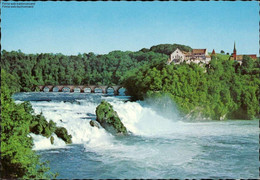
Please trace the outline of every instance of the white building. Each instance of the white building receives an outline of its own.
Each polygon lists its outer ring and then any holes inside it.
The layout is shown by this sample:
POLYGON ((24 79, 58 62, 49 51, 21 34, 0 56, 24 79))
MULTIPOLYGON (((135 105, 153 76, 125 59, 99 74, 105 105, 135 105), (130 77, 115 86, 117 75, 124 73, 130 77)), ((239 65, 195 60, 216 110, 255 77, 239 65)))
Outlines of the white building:
POLYGON ((189 63, 188 64, 192 62, 197 64, 202 63, 208 64, 211 59, 211 58, 208 54, 208 53, 207 49, 194 49, 190 52, 188 52, 182 51, 177 48, 170 56, 169 61, 168 59, 168 64, 172 63, 179 64, 183 62, 189 63))
POLYGON ((185 55, 182 51, 177 48, 173 53, 171 53, 169 61, 168 59, 168 64, 172 63, 173 62, 176 64, 178 64, 184 61, 185 57, 185 55))

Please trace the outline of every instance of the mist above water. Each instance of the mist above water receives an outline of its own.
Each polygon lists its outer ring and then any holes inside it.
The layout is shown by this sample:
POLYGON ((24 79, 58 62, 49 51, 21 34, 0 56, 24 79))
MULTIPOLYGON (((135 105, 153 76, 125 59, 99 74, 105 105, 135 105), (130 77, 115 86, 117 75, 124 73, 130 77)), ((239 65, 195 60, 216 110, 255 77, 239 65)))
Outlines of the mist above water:
POLYGON ((155 111, 158 114, 163 117, 167 119, 171 119, 173 121, 184 121, 188 120, 184 118, 183 117, 178 109, 178 107, 177 105, 171 98, 168 94, 160 94, 160 96, 159 97, 155 95, 156 96, 151 96, 143 101, 140 101, 140 105, 141 103, 144 107, 148 107, 155 111))

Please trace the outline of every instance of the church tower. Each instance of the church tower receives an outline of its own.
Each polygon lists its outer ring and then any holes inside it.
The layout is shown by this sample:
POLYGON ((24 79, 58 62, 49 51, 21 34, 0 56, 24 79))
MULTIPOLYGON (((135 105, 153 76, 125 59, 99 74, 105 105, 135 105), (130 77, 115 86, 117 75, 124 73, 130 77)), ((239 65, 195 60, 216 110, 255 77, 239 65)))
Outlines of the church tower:
POLYGON ((234 45, 233 54, 234 60, 236 60, 236 54, 237 56, 236 51, 235 43, 234 41, 234 45))
POLYGON ((216 55, 215 52, 214 48, 211 54, 211 56, 216 55))

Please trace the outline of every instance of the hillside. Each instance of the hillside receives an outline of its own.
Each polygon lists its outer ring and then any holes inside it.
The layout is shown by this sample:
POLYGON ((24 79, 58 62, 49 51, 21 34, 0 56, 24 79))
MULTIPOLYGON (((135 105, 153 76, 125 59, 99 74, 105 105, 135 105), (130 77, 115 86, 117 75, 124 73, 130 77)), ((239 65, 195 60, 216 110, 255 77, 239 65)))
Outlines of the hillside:
POLYGON ((129 72, 124 82, 127 92, 132 96, 133 100, 141 100, 152 99, 151 104, 159 108, 163 107, 167 107, 167 103, 164 99, 172 100, 176 105, 179 110, 184 116, 195 117, 210 119, 216 119, 220 120, 225 119, 250 119, 259 118, 259 114, 260 108, 259 104, 260 100, 260 60, 254 60, 247 56, 244 56, 242 65, 235 61, 227 60, 227 56, 221 55, 215 55, 208 65, 200 66, 194 63, 188 64, 184 63, 176 65, 175 64, 165 65, 152 65, 148 67, 142 67, 129 72))
POLYGON ((161 53, 166 55, 170 55, 173 52, 178 48, 182 51, 184 51, 188 52, 192 50, 192 48, 188 46, 184 45, 176 44, 161 44, 153 46, 149 49, 144 48, 139 51, 146 52, 148 52, 153 51, 151 52, 161 53))
POLYGON ((34 86, 35 85, 50 84, 54 85, 59 84, 75 84, 79 85, 86 84, 97 84, 112 85, 121 84, 127 71, 139 67, 146 65, 160 62, 164 62, 167 60, 168 56, 164 54, 158 53, 152 51, 146 52, 139 51, 135 52, 128 51, 124 52, 120 51, 113 51, 104 55, 96 55, 93 53, 86 53, 75 56, 66 56, 62 54, 52 54, 48 53, 40 54, 25 54, 21 52, 12 51, 10 52, 3 50, 1 54, 1 60, 2 68, 15 77, 17 82, 16 84, 18 91, 32 91, 34 86))

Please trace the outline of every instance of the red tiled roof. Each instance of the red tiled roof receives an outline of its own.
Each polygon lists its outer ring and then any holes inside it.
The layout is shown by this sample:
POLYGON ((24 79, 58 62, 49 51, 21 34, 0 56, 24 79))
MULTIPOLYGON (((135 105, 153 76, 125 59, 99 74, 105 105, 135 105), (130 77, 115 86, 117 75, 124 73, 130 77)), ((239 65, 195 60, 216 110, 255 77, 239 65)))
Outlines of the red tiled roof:
MULTIPOLYGON (((251 54, 246 56, 252 57, 250 58, 257 59, 257 57, 256 54, 251 54)), ((246 54, 245 54, 246 55, 246 54)))
POLYGON ((183 54, 188 55, 190 55, 192 53, 183 51, 183 54))
POLYGON ((206 53, 206 49, 193 49, 192 52, 194 54, 205 54, 206 53))
MULTIPOLYGON (((243 56, 245 55, 251 57, 253 59, 257 59, 257 58, 256 54, 251 54, 249 55, 246 54, 242 55, 236 55, 236 60, 241 61, 243 60, 243 56)), ((232 61, 234 58, 233 54, 230 58, 232 61)))

